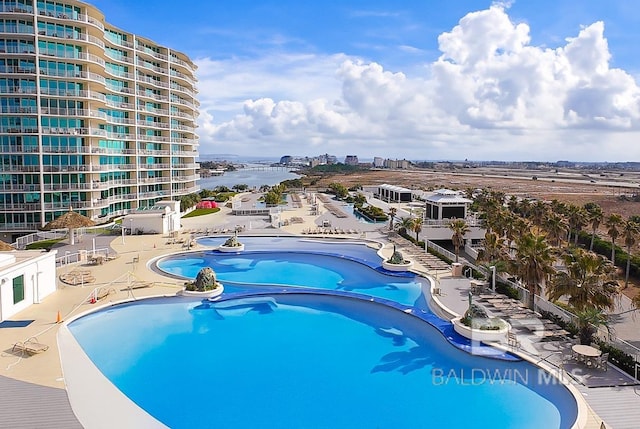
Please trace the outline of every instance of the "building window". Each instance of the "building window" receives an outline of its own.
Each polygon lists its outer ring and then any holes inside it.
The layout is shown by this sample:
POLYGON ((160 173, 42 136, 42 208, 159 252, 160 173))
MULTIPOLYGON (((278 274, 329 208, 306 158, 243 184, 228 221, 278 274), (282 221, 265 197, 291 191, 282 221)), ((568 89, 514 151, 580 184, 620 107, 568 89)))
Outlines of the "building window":
POLYGON ((22 275, 13 279, 13 303, 16 304, 24 300, 24 276, 22 275))

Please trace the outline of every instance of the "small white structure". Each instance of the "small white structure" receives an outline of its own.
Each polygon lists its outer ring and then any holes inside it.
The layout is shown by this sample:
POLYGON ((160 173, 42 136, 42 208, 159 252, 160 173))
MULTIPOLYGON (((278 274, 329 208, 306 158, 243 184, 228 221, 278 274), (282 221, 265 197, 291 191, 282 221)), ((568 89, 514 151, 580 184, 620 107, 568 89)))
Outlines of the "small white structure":
POLYGON ((181 224, 180 201, 160 201, 151 207, 139 208, 129 213, 123 218, 122 227, 128 230, 133 234, 143 233, 148 234, 158 234, 169 235, 180 230, 181 224))
POLYGON ((412 202, 412 190, 393 185, 387 184, 382 184, 377 187, 376 193, 374 196, 379 199, 386 202, 412 202))
POLYGON ((38 250, 27 250, 25 251, 12 251, 0 252, 0 321, 4 321, 33 304, 38 303, 56 290, 56 266, 55 259, 58 251, 45 252, 38 250))
POLYGON ((425 212, 426 219, 432 219, 437 220, 458 218, 463 219, 467 218, 468 207, 473 201, 461 196, 459 192, 446 189, 440 189, 433 192, 433 194, 425 198, 426 203, 425 212))

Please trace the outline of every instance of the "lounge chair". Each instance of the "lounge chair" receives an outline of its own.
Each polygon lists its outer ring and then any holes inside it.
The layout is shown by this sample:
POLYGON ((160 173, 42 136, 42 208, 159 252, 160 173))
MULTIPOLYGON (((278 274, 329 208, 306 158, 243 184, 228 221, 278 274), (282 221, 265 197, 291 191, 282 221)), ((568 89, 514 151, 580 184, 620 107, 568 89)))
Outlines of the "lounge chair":
POLYGON ((602 371, 607 371, 608 369, 608 364, 607 364, 609 356, 609 352, 605 353, 604 353, 599 357, 595 360, 594 365, 595 367, 604 370, 602 371))
POLYGON ((31 355, 36 354, 47 351, 49 348, 49 346, 38 342, 37 337, 32 337, 23 342, 16 342, 13 346, 12 350, 13 352, 17 351, 21 351, 27 353, 31 355))

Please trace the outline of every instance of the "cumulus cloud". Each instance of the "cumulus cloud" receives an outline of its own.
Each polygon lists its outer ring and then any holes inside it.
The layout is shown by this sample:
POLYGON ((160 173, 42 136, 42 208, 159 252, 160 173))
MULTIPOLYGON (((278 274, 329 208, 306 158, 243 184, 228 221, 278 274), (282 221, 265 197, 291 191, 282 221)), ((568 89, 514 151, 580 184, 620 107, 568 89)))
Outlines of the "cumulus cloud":
POLYGON ((512 21, 504 3, 464 16, 455 27, 439 36, 440 57, 424 67, 424 75, 407 77, 402 71, 385 70, 379 63, 345 56, 293 55, 252 60, 233 59, 221 62, 205 59, 199 61, 200 94, 202 101, 201 125, 201 153, 228 152, 253 155, 257 148, 274 157, 282 154, 313 155, 322 147, 338 150, 337 154, 358 153, 362 156, 399 156, 416 159, 463 158, 486 159, 599 159, 602 153, 595 149, 592 154, 578 148, 610 148, 609 160, 626 159, 640 154, 634 143, 640 127, 640 90, 634 78, 623 70, 610 67, 610 54, 603 22, 596 22, 583 27, 577 35, 568 36, 563 45, 553 48, 532 46, 529 25, 512 21))

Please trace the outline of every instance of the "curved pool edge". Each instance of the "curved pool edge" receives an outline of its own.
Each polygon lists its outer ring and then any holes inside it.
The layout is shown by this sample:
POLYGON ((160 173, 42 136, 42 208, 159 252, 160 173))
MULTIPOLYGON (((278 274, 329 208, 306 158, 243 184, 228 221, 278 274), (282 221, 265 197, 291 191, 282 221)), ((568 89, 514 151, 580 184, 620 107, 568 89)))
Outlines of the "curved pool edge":
MULTIPOLYGON (((168 429, 168 427, 156 419, 125 395, 100 371, 86 354, 69 329, 67 324, 86 315, 117 304, 111 303, 79 314, 64 322, 58 329, 57 340, 61 367, 68 398, 73 411, 79 422, 86 428, 133 428, 168 429)), ((118 303, 130 302, 135 300, 126 300, 118 303)))
MULTIPOLYGON (((491 346, 517 356, 521 359, 541 368, 545 371, 550 374, 568 389, 576 402, 577 412, 576 421, 571 429, 582 429, 586 428, 589 417, 589 407, 581 392, 575 386, 570 380, 565 380, 556 373, 562 371, 543 361, 536 360, 530 355, 518 350, 513 350, 507 345, 499 343, 492 343, 491 346)), ((423 292, 428 292, 427 302, 429 306, 436 315, 441 317, 450 316, 453 318, 461 316, 442 303, 442 301, 433 293, 436 286, 436 284, 432 276, 424 273, 417 273, 430 281, 430 286, 429 290, 423 292), (433 305, 437 306, 434 309, 433 305)))
MULTIPOLYGON (((163 298, 176 299, 194 299, 173 294, 160 294, 136 299, 126 299, 110 302, 75 315, 62 323, 57 334, 58 345, 65 386, 73 412, 84 427, 95 428, 129 427, 134 428, 143 427, 152 429, 169 428, 156 419, 130 399, 106 378, 86 354, 69 329, 68 324, 89 314, 120 305, 163 298)), ((404 305, 380 298, 373 298, 360 294, 340 291, 306 290, 296 288, 296 290, 273 290, 254 293, 236 293, 217 298, 212 302, 217 302, 259 296, 267 296, 277 294, 295 294, 331 296, 354 299, 391 308, 420 319, 438 331, 450 345, 455 347, 446 334, 430 322, 421 314, 403 310, 404 305)), ((576 406, 576 419, 570 429, 586 429, 588 422, 590 409, 585 399, 569 378, 566 380, 558 376, 552 366, 544 362, 536 361, 532 356, 511 350, 505 345, 494 343, 482 346, 489 349, 498 349, 543 370, 559 381, 559 385, 564 386, 573 398, 576 406)), ((467 351, 477 357, 492 358, 496 357, 475 354, 467 351)), ((435 314, 430 316, 440 320, 435 314)), ((208 301, 195 299, 194 301, 208 301)))

